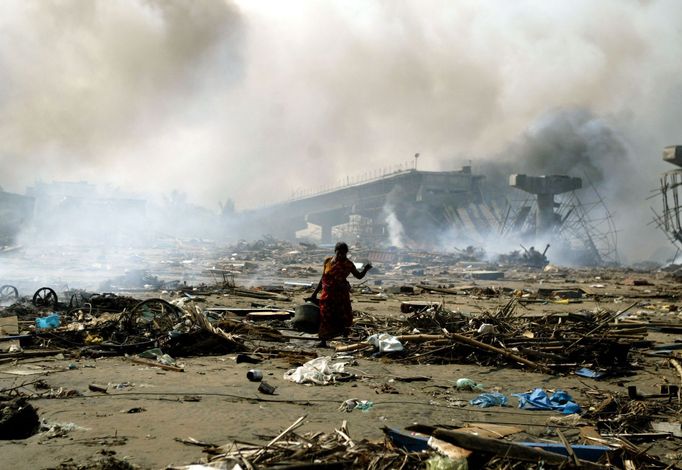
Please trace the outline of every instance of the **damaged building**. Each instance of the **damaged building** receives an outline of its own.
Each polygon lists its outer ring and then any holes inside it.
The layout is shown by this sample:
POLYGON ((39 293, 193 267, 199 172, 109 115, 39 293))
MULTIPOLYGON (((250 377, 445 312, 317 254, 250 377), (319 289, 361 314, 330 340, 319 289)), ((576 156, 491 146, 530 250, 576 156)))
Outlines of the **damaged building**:
POLYGON ((3 191, 0 187, 0 247, 13 244, 17 236, 22 230, 26 228, 32 219, 33 215, 34 198, 3 191))

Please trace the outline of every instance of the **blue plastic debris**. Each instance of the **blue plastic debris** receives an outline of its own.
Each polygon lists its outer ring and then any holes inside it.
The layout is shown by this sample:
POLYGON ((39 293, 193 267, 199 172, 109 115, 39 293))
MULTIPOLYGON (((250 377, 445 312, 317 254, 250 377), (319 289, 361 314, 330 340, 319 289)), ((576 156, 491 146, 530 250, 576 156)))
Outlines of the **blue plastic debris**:
POLYGON ((60 326, 60 315, 56 313, 51 314, 44 317, 39 317, 35 319, 36 328, 43 329, 49 329, 56 328, 60 326))
POLYGON ((572 397, 565 391, 557 389, 551 397, 547 395, 544 389, 536 388, 531 392, 512 395, 519 398, 519 408, 534 410, 551 410, 560 411, 564 414, 570 414, 581 412, 579 405, 573 401, 572 397))
MULTIPOLYGON (((579 459, 594 462, 598 462, 605 453, 611 450, 610 447, 595 445, 583 445, 573 444, 571 447, 574 453, 579 459)), ((559 443, 548 443, 526 442, 517 442, 521 445, 538 448, 554 453, 568 456, 568 453, 564 445, 559 443)))
POLYGON ((471 400, 469 403, 483 408, 495 406, 506 406, 508 402, 508 398, 504 395, 498 392, 491 392, 489 393, 484 393, 471 400))
POLYGON ((356 403, 355 408, 360 410, 364 412, 366 412, 372 409, 373 407, 373 402, 369 400, 361 400, 356 403))
POLYGON ((602 378, 606 377, 607 374, 605 372, 597 371, 587 368, 581 368, 575 372, 575 374, 582 377, 591 378, 598 380, 602 378))
POLYGON ((422 451, 430 449, 428 445, 429 436, 425 436, 417 433, 409 433, 395 428, 385 427, 382 429, 389 438, 393 444, 408 451, 422 451))

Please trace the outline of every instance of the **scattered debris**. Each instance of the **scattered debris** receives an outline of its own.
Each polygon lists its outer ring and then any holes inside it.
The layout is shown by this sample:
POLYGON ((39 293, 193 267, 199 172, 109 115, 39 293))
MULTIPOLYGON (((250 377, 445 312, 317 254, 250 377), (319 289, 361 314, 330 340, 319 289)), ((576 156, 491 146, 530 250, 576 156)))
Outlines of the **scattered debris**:
MULTIPOLYGON (((681 373, 679 335, 682 330, 679 290, 666 272, 655 274, 619 270, 537 269, 543 266, 532 248, 508 266, 458 258, 472 253, 434 254, 395 249, 378 261, 379 282, 362 282, 353 286, 354 322, 347 336, 331 342, 328 351, 317 345, 314 304, 299 304, 310 293, 324 249, 314 246, 304 248, 266 238, 263 243, 239 244, 204 273, 220 277, 213 283, 175 285, 163 280, 163 291, 146 284, 102 294, 41 286, 35 301, 6 289, 10 304, 0 307, 0 376, 12 381, 0 393, 3 414, 36 413, 27 423, 37 433, 38 416, 30 400, 49 400, 49 406, 106 401, 124 396, 147 403, 129 403, 114 409, 116 417, 141 422, 156 414, 152 400, 172 401, 182 407, 214 406, 213 395, 268 409, 285 404, 357 413, 388 422, 396 413, 419 413, 425 407, 435 423, 403 431, 392 427, 384 441, 352 438, 346 424, 330 433, 297 433, 301 419, 265 445, 244 441, 270 440, 259 435, 221 446, 190 438, 179 442, 201 447, 207 457, 197 464, 210 468, 248 468, 316 465, 343 468, 488 468, 550 468, 578 464, 584 468, 676 468, 674 445, 679 437, 681 373), (146 378, 88 374, 106 363, 113 367, 127 367, 146 378), (217 373, 233 389, 203 390, 196 378, 217 373), (463 423, 463 413, 499 423, 463 423), (192 383, 192 388, 171 392, 165 387, 175 383, 192 383), (54 374, 81 378, 79 383, 53 380, 54 374), (289 383, 331 386, 318 392, 289 383), (149 376, 162 378, 165 385, 150 384, 149 376), (357 398, 363 389, 376 399, 357 398), (437 419, 445 408, 449 420, 437 419)), ((80 428, 68 423, 42 426, 47 440, 64 436, 80 428)), ((87 468, 73 459, 71 468, 87 468)))

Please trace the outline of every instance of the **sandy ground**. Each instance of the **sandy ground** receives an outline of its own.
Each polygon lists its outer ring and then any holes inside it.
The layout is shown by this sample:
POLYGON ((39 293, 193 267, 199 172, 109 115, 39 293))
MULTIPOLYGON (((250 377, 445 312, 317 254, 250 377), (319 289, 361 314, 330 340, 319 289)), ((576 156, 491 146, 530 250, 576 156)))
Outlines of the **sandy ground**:
MULTIPOLYGON (((180 358, 185 372, 166 371, 133 363, 125 358, 76 359, 70 356, 26 359, 0 365, 0 389, 43 378, 51 387, 78 390, 84 395, 76 398, 31 400, 43 421, 77 427, 58 435, 45 431, 25 440, 0 442, 3 468, 28 469, 51 468, 70 459, 77 463, 108 453, 144 468, 159 468, 201 461, 202 449, 175 441, 189 437, 220 445, 235 440, 263 444, 301 416, 307 416, 302 431, 331 431, 347 419, 352 438, 383 439, 382 426, 402 427, 412 423, 459 425, 469 422, 519 423, 528 437, 546 436, 546 420, 558 413, 518 410, 515 399, 510 400, 511 407, 480 409, 470 405, 456 406, 453 401, 472 399, 477 393, 456 391, 452 383, 463 376, 509 395, 538 387, 567 390, 579 404, 587 401, 586 393, 592 388, 625 392, 628 385, 636 385, 643 393, 655 393, 661 383, 678 383, 680 379, 666 360, 633 354, 633 376, 596 381, 571 375, 547 375, 510 367, 493 368, 462 364, 440 365, 405 365, 386 357, 357 357, 357 363, 346 370, 358 374, 358 380, 326 386, 299 385, 282 379, 291 364, 283 359, 267 360, 257 366, 236 362, 233 355, 180 358), (257 391, 258 384, 247 381, 246 372, 255 367, 262 370, 267 382, 278 387, 276 395, 263 395, 257 391), (375 402, 371 410, 347 413, 337 410, 340 404, 351 397, 375 402), (19 368, 25 370, 40 366, 39 374, 17 377, 6 372, 19 368), (400 382, 395 377, 430 376, 427 382, 400 382), (107 394, 87 390, 90 383, 109 385, 107 394), (390 384, 397 393, 385 393, 380 387, 390 384)), ((652 274, 634 274, 651 280, 653 286, 634 287, 622 285, 622 280, 633 273, 587 271, 559 279, 531 273, 512 274, 505 280, 478 284, 533 289, 544 286, 589 286, 598 283, 606 287, 591 288, 617 295, 603 300, 599 305, 615 311, 639 300, 640 306, 632 312, 648 313, 682 324, 679 313, 661 314, 662 306, 676 303, 669 297, 682 291, 674 281, 652 274)), ((443 300, 447 308, 476 313, 502 305, 508 298, 479 299, 471 296, 393 295, 388 300, 376 302, 373 295, 354 294, 354 308, 381 317, 401 317, 399 303, 404 300, 443 300)), ((592 310, 598 304, 591 300, 568 305, 534 304, 516 313, 592 310)), ((219 295, 207 297, 203 306, 250 305, 252 299, 219 295)), ((316 341, 293 341, 295 347, 327 356, 334 350, 316 348, 316 341)), ((679 441, 660 441, 655 448, 662 456, 680 446, 679 441)), ((659 343, 671 343, 679 336, 649 333, 659 343)), ((289 309, 303 298, 303 292, 290 301, 277 303, 289 309)), ((579 434, 575 428, 565 429, 569 440, 579 434)))

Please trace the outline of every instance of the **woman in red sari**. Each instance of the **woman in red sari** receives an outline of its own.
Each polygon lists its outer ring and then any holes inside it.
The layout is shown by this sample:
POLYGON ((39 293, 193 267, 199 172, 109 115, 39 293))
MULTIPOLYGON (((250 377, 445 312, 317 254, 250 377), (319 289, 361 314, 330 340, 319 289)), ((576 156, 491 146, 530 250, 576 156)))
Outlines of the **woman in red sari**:
POLYGON ((320 346, 325 348, 327 340, 340 335, 346 336, 353 321, 353 316, 350 297, 350 284, 346 279, 350 273, 358 279, 362 279, 373 266, 369 263, 364 266, 362 271, 358 271, 353 262, 347 258, 349 248, 346 243, 340 242, 335 245, 335 256, 328 258, 324 261, 322 278, 309 300, 316 301, 318 292, 322 291, 319 301, 320 311, 320 325, 318 335, 321 341, 320 346))

